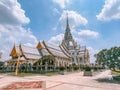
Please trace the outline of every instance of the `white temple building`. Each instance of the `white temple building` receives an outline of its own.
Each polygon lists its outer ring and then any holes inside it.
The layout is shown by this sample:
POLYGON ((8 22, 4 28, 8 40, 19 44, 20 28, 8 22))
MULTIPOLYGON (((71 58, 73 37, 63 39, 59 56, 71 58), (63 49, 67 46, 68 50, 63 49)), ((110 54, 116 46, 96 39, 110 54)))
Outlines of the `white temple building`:
POLYGON ((69 24, 68 17, 67 15, 66 25, 65 34, 64 33, 64 38, 61 43, 61 44, 57 46, 58 45, 51 44, 47 42, 44 41, 44 40, 41 42, 37 42, 39 43, 35 46, 37 47, 32 47, 20 44, 19 46, 14 45, 12 49, 10 54, 11 58, 11 59, 6 61, 5 64, 5 65, 13 67, 17 63, 18 55, 20 55, 20 57, 19 64, 21 65, 26 63, 32 65, 39 60, 42 56, 47 55, 51 55, 55 57, 55 66, 68 66, 74 63, 74 64, 79 65, 85 65, 90 64, 90 57, 88 49, 87 50, 86 46, 82 46, 76 43, 71 33, 71 32, 69 24))

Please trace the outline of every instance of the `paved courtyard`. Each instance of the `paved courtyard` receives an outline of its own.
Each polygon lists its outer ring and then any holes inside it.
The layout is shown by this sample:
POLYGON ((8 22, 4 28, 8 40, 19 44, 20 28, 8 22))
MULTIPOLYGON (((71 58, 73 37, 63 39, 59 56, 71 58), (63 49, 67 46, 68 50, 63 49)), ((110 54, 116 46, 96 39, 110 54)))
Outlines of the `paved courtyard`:
MULTIPOLYGON (((108 78, 110 79, 111 77, 110 72, 111 74, 110 70, 106 70, 106 71, 100 73, 96 75, 91 77, 87 77, 83 76, 83 72, 68 74, 64 75, 48 76, 37 76, 21 77, 12 76, 4 75, 0 75, 0 90, 3 90, 3 86, 4 87, 15 82, 24 82, 39 81, 45 81, 46 83, 46 88, 42 89, 36 88, 38 89, 34 88, 24 89, 25 90, 120 90, 120 84, 106 83, 102 83, 97 81, 96 79, 103 78, 108 78)), ((24 90, 22 89, 16 89, 19 90, 24 90)))

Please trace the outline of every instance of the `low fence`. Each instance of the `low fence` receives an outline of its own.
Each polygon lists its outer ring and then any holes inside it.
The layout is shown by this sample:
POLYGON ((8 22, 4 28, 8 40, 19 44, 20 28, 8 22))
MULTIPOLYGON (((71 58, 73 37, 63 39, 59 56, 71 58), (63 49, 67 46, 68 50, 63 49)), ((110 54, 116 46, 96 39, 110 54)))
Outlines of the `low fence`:
MULTIPOLYGON (((37 72, 50 71, 57 71, 59 69, 52 65, 47 66, 43 65, 40 66, 25 66, 21 67, 23 66, 20 67, 20 66, 17 68, 19 72, 37 72)), ((9 72, 14 72, 16 70, 16 66, 0 66, 0 71, 9 72)))
MULTIPOLYGON (((66 67, 68 66, 64 67, 64 66, 57 67, 53 65, 47 65, 49 66, 41 65, 39 66, 19 66, 18 69, 19 72, 40 72, 53 71, 60 71, 62 67, 62 70, 69 71, 73 71, 74 70, 75 71, 81 68, 77 67, 66 67)), ((1 66, 0 69, 0 71, 9 72, 14 72, 16 70, 16 66, 1 66)))
MULTIPOLYGON (((81 66, 83 65, 78 66, 80 65, 72 66, 63 66, 57 67, 54 65, 40 65, 36 66, 38 65, 34 66, 29 65, 21 66, 19 64, 18 69, 18 71, 21 72, 40 72, 55 71, 61 71, 59 70, 64 71, 62 70, 69 71, 74 71, 81 70, 82 71, 83 69, 83 72, 86 68, 86 66, 81 66)), ((7 72, 14 72, 16 70, 16 66, 0 66, 0 71, 7 72)), ((101 67, 89 67, 90 69, 95 71, 99 70, 104 69, 103 67, 99 68, 101 67)))

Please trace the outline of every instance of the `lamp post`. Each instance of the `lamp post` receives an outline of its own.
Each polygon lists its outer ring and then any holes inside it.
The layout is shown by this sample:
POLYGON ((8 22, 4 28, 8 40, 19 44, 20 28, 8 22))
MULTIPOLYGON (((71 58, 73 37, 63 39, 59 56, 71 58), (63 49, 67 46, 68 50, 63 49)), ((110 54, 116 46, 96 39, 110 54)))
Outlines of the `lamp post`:
POLYGON ((20 57, 20 52, 17 53, 18 57, 16 68, 15 73, 16 77, 18 74, 18 69, 20 57))

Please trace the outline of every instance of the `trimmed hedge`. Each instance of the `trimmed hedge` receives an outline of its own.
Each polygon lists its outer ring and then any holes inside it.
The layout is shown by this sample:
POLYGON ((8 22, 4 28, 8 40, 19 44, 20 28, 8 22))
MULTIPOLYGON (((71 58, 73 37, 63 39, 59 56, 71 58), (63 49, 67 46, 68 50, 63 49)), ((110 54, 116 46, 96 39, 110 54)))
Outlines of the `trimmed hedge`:
POLYGON ((89 66, 85 66, 84 69, 86 71, 91 71, 91 67, 89 66))
POLYGON ((66 67, 63 66, 59 67, 60 72, 61 71, 64 71, 66 69, 64 68, 66 67))

